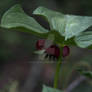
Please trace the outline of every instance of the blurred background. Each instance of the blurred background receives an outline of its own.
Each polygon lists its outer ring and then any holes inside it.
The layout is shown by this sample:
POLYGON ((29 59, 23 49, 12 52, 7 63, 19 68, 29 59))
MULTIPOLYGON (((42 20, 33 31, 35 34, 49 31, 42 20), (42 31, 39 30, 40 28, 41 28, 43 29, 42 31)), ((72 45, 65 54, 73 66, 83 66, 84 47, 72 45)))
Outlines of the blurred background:
MULTIPOLYGON (((53 87, 53 83, 56 65, 56 63, 52 64, 53 63, 39 63, 40 61, 37 55, 36 56, 33 52, 36 50, 35 45, 36 41, 41 38, 39 38, 31 34, 21 32, 14 30, 8 30, 0 28, 0 92, 42 92, 42 85, 45 84, 45 85, 53 87)), ((65 14, 73 14, 85 16, 92 16, 92 0, 76 0, 78 1, 72 0, 0 0, 0 21, 4 12, 8 10, 11 7, 16 4, 21 4, 21 5, 26 13, 30 16, 32 16, 44 27, 48 29, 49 29, 49 26, 47 22, 43 19, 39 17, 36 17, 32 15, 33 10, 40 6, 43 6, 47 8, 55 10, 61 12, 65 14)), ((78 82, 79 80, 78 86, 73 88, 71 92, 92 92, 92 83, 91 79, 84 78, 82 75, 82 81, 80 84, 80 78, 81 76, 74 70, 77 65, 80 67, 82 67, 88 70, 92 70, 92 50, 90 49, 83 49, 76 47, 69 47, 71 48, 71 52, 70 56, 65 59, 61 69, 60 79, 58 88, 60 89, 67 90, 66 92, 70 92, 68 89, 70 85, 77 81, 78 82)))

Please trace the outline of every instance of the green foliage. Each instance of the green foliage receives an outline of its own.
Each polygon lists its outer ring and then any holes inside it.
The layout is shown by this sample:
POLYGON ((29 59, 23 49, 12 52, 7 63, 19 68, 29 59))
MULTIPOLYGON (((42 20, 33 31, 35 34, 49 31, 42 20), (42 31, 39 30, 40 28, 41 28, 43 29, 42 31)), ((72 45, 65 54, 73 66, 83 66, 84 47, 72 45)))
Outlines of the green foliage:
POLYGON ((90 47, 88 46, 92 45, 92 32, 90 31, 88 32, 83 32, 77 36, 75 37, 75 41, 79 47, 83 48, 90 47))
MULTIPOLYGON (((12 28, 20 30, 24 32, 26 32, 34 34, 41 37, 45 37, 46 38, 49 34, 54 35, 55 38, 54 39, 56 43, 57 44, 61 46, 66 45, 76 45, 82 48, 86 48, 91 46, 92 44, 92 31, 87 32, 83 32, 86 30, 90 27, 92 26, 92 17, 84 16, 67 15, 54 11, 48 9, 43 7, 39 7, 32 13, 34 14, 42 16, 47 20, 50 26, 50 30, 48 30, 44 28, 38 23, 37 23, 35 19, 31 17, 26 14, 25 13, 21 7, 21 6, 17 4, 8 10, 3 16, 1 22, 1 27, 3 28, 12 29, 12 28)), ((54 88, 46 87, 48 86, 43 86, 43 92, 62 92, 64 91, 60 91, 54 88)), ((80 73, 81 74, 86 76, 92 78, 92 72, 88 71, 78 70, 80 73)), ((72 74, 72 70, 76 68, 74 67, 72 67, 70 71, 67 75, 71 76, 70 75, 71 72, 72 74)), ((34 53, 39 53, 41 54, 45 51, 39 51, 34 53)))
POLYGON ((88 47, 88 46, 92 45, 92 43, 91 38, 92 38, 90 33, 86 33, 82 31, 84 31, 90 27, 92 26, 92 17, 84 16, 67 15, 65 15, 61 13, 54 11, 48 9, 43 7, 39 7, 32 13, 34 14, 43 16, 48 21, 50 25, 50 31, 44 28, 31 17, 30 17, 26 14, 25 13, 22 9, 20 5, 18 5, 18 4, 14 6, 7 11, 3 16, 1 22, 1 27, 11 29, 11 28, 15 28, 24 32, 32 33, 41 37, 45 37, 45 39, 48 35, 49 34, 54 34, 55 36, 55 42, 62 44, 63 43, 67 45, 73 45, 77 44, 79 47, 84 48, 88 47))
POLYGON ((92 71, 86 71, 82 69, 77 69, 77 70, 80 74, 92 79, 92 71))
POLYGON ((51 88, 44 85, 43 84, 43 88, 42 92, 63 92, 63 91, 55 89, 56 88, 51 88))
POLYGON ((23 28, 27 29, 25 31, 25 32, 29 32, 30 33, 31 32, 37 34, 41 33, 40 34, 46 33, 49 31, 40 26, 41 25, 37 23, 33 18, 28 16, 28 15, 25 14, 20 5, 16 5, 10 9, 6 12, 2 18, 1 23, 1 27, 6 28, 10 28, 8 29, 13 28, 20 28, 21 27, 23 32, 24 29, 23 28))
POLYGON ((50 10, 43 7, 39 7, 32 13, 35 14, 40 15, 45 17, 48 21, 50 25, 51 29, 51 30, 55 30, 59 32, 62 36, 65 36, 65 39, 68 39, 78 34, 83 31, 85 31, 88 27, 92 26, 92 17, 85 16, 81 16, 69 15, 65 15, 61 13, 50 10))

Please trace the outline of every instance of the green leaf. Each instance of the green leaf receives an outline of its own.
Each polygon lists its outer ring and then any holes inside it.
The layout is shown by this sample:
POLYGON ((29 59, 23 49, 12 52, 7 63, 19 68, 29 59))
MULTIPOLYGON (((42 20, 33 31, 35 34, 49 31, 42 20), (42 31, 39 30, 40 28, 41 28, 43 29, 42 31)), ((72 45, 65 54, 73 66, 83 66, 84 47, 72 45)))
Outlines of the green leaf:
POLYGON ((46 18, 49 23, 51 19, 51 18, 61 16, 59 17, 63 16, 64 16, 64 15, 58 12, 54 11, 51 10, 44 7, 39 7, 35 10, 34 10, 33 14, 40 15, 46 18))
POLYGON ((24 30, 26 32, 38 34, 45 34, 49 31, 45 29, 41 26, 41 25, 36 22, 35 19, 34 19, 31 17, 30 17, 26 14, 25 13, 22 9, 20 5, 18 5, 18 4, 14 6, 7 11, 3 16, 1 22, 1 27, 6 28, 10 28, 8 29, 13 28, 15 28, 20 29, 21 27, 22 31, 24 30))
POLYGON ((70 38, 79 34, 87 29, 91 26, 92 26, 92 17, 84 16, 78 16, 70 15, 66 15, 66 17, 67 21, 65 31, 66 37, 67 38, 65 39, 70 38))
POLYGON ((48 21, 50 25, 51 30, 53 30, 58 31, 63 37, 64 35, 66 40, 74 36, 79 34, 80 32, 84 31, 90 27, 91 25, 92 27, 92 17, 85 16, 81 16, 69 15, 65 15, 61 13, 54 11, 48 9, 43 7, 39 7, 32 13, 34 14, 44 16, 48 21))
POLYGON ((81 69, 77 69, 78 72, 80 72, 80 74, 85 76, 89 78, 92 78, 92 71, 85 71, 81 69))
POLYGON ((90 32, 83 32, 77 36, 76 36, 74 40, 75 40, 76 44, 80 47, 83 48, 90 47, 88 46, 92 45, 92 31, 88 31, 90 32))
POLYGON ((55 11, 53 11, 49 9, 43 7, 39 7, 32 13, 34 14, 44 16, 42 17, 47 18, 45 19, 49 22, 51 30, 59 31, 58 32, 62 35, 60 36, 64 36, 64 30, 65 26, 64 28, 66 20, 65 19, 63 14, 55 11))
POLYGON ((44 85, 43 86, 42 92, 63 92, 63 91, 53 88, 48 87, 44 85))

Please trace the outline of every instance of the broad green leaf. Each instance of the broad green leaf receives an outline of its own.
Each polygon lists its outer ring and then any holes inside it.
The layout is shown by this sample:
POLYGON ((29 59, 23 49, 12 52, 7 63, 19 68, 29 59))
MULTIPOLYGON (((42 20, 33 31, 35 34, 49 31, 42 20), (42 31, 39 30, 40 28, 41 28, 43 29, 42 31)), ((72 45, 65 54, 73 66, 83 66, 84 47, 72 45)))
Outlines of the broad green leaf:
POLYGON ((47 19, 50 24, 51 31, 52 30, 58 31, 63 37, 64 35, 66 40, 74 36, 79 34, 80 32, 84 31, 90 27, 91 25, 92 27, 92 17, 85 16, 81 16, 69 15, 65 15, 61 13, 54 11, 48 9, 43 7, 39 7, 32 13, 34 14, 43 16, 47 19))
POLYGON ((34 10, 33 14, 35 14, 43 16, 47 19, 48 22, 50 22, 50 20, 54 17, 56 17, 61 16, 59 17, 63 16, 64 16, 64 15, 58 12, 54 11, 51 10, 44 7, 39 7, 35 10, 34 10))
POLYGON ((53 11, 49 9, 42 7, 38 7, 33 13, 33 14, 40 15, 46 18, 47 21, 49 22, 51 30, 59 31, 58 32, 62 35, 60 36, 64 36, 65 31, 64 33, 65 26, 65 23, 66 21, 64 17, 65 17, 63 14, 55 11, 53 11))
POLYGON ((79 34, 87 29, 91 26, 92 26, 92 17, 84 16, 78 16, 70 15, 66 15, 67 23, 66 22, 65 33, 66 39, 70 38, 79 34))
POLYGON ((80 47, 83 48, 90 47, 88 46, 92 45, 92 31, 88 31, 90 32, 83 32, 77 36, 76 36, 74 40, 75 40, 76 44, 80 47))
POLYGON ((36 34, 44 34, 48 32, 48 30, 44 29, 41 25, 36 22, 35 19, 34 19, 31 17, 30 17, 26 14, 25 13, 22 9, 20 5, 18 5, 18 4, 14 6, 7 11, 3 16, 1 22, 1 27, 6 28, 18 28, 16 29, 22 28, 23 31, 23 28, 26 29, 25 32, 30 32, 28 33, 32 32, 36 34))
POLYGON ((92 78, 92 71, 84 71, 81 69, 77 71, 81 72, 80 73, 80 74, 85 76, 89 78, 92 78))
POLYGON ((63 91, 53 88, 48 87, 44 85, 43 86, 42 92, 63 92, 63 91))

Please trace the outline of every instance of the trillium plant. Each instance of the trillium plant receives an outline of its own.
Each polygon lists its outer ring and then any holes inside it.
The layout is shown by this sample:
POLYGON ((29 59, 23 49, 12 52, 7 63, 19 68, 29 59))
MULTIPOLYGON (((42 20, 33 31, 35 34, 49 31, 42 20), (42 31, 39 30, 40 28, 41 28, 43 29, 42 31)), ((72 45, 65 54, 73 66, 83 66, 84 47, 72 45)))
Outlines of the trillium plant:
MULTIPOLYGON (((39 24, 34 18, 27 15, 23 10, 19 4, 15 5, 7 11, 5 13, 2 17, 1 21, 1 25, 0 25, 3 29, 4 28, 12 30, 10 29, 16 29, 20 31, 30 33, 37 36, 41 38, 41 39, 36 42, 36 49, 37 49, 36 53, 39 53, 40 50, 40 54, 44 54, 45 52, 45 58, 53 59, 53 61, 56 60, 56 65, 57 63, 55 76, 54 83, 54 88, 48 87, 44 85, 42 91, 45 92, 63 92, 63 90, 61 91, 57 89, 61 65, 62 65, 62 59, 66 58, 69 54, 71 52, 70 50, 70 46, 77 46, 81 48, 87 48, 91 49, 92 47, 92 31, 89 30, 92 25, 92 17, 90 16, 79 16, 66 14, 62 14, 62 13, 51 10, 43 7, 39 7, 35 10, 33 12, 34 15, 42 16, 49 24, 50 28, 50 30, 46 29, 39 24)), ((84 76, 92 78, 92 72, 90 71, 85 71, 81 69, 77 69, 78 72, 84 76)))

